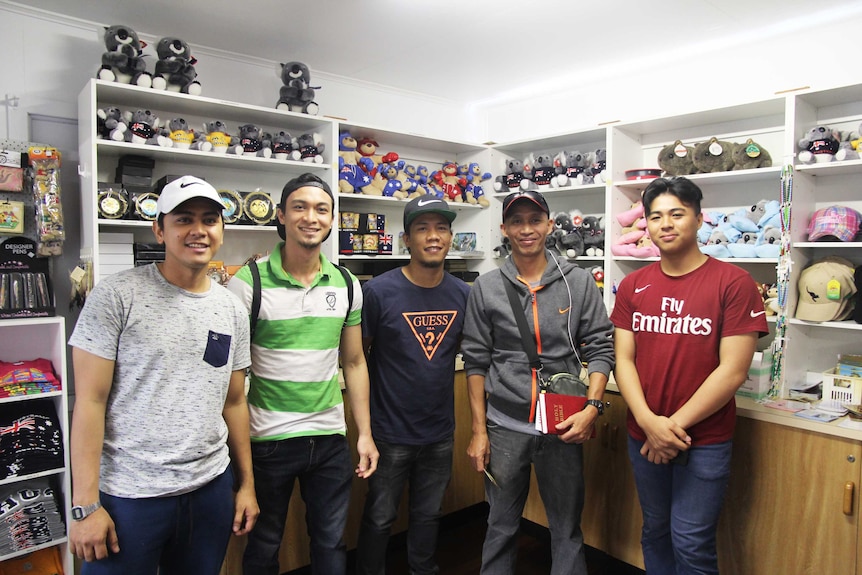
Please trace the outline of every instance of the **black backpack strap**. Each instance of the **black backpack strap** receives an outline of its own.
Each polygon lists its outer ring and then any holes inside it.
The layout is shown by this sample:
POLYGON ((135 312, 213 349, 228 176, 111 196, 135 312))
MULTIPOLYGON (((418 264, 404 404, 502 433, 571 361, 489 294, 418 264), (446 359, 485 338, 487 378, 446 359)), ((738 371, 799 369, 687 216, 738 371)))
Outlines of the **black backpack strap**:
POLYGON ((352 279, 348 270, 344 267, 337 264, 333 264, 341 273, 345 281, 347 289, 348 295, 348 308, 347 313, 345 317, 344 323, 344 327, 347 327, 347 323, 352 306, 353 302, 354 294, 354 288, 352 279))
POLYGON ((252 286, 253 290, 252 297, 252 302, 250 316, 250 330, 251 338, 253 338, 255 331, 261 304, 261 293, 262 289, 260 273, 256 260, 251 260, 248 265, 252 276, 252 286))
POLYGON ((503 278, 504 286, 512 309, 513 315, 521 335, 523 347, 528 357, 531 367, 538 371, 542 370, 543 366, 538 354, 536 342, 528 328, 525 315, 514 286, 505 278, 503 278))

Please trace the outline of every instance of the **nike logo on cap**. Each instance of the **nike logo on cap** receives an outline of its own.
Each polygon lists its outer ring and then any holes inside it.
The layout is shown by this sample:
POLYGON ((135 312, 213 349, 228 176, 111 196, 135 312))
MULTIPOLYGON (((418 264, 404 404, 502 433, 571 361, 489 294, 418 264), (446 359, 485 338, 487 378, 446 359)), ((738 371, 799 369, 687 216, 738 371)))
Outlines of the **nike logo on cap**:
POLYGON ((635 294, 638 294, 642 292, 651 286, 651 284, 647 284, 646 286, 635 288, 634 291, 635 294))
POLYGON ((751 318, 755 318, 761 315, 765 314, 765 310, 763 311, 756 312, 752 310, 750 313, 751 318))
POLYGON ((425 201, 421 200, 416 203, 418 207, 423 207, 430 204, 436 203, 442 201, 437 199, 433 199, 425 201))
POLYGON ((189 187, 189 186, 198 184, 198 182, 193 182, 185 182, 180 184, 180 188, 184 188, 189 187))

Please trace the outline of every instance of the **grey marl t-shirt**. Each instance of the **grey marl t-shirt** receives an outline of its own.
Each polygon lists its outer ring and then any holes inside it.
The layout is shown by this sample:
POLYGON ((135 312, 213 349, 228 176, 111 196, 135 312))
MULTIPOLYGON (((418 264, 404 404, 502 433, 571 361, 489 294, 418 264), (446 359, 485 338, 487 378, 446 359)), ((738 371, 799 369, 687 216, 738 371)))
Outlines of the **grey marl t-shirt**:
POLYGON ((248 314, 236 296, 215 282, 207 293, 191 293, 168 283, 154 264, 115 274, 100 281, 88 297, 69 341, 70 345, 115 362, 114 378, 107 405, 100 483, 100 490, 114 496, 134 498, 174 495, 192 491, 206 484, 224 471, 229 463, 226 426, 222 414, 231 372, 250 366, 248 314))

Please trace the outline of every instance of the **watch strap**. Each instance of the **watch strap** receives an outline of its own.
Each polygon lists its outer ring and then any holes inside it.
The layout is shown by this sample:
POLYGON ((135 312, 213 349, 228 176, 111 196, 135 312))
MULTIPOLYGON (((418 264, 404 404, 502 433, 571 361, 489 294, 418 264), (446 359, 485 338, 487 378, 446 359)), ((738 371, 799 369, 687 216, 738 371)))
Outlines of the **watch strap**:
POLYGON ((72 519, 76 521, 80 521, 84 519, 102 507, 102 506, 99 500, 94 503, 89 505, 83 506, 73 506, 71 510, 72 514, 72 519))
POLYGON ((604 409, 604 405, 601 400, 593 399, 587 399, 585 403, 585 407, 590 405, 596 408, 600 416, 603 415, 604 409))

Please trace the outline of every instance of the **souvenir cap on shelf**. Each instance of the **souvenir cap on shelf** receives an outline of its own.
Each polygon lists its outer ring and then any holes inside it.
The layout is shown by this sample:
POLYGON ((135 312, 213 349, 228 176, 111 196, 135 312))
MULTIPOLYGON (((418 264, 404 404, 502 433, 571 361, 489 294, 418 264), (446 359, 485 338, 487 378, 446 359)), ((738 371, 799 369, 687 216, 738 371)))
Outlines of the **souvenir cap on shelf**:
POLYGON ((798 281, 799 297, 795 317, 802 320, 817 322, 837 321, 846 319, 852 315, 857 287, 854 280, 854 264, 840 257, 830 256, 816 261, 802 271, 798 281))
POLYGON ((822 238, 834 237, 843 242, 850 242, 859 234, 862 221, 862 214, 851 208, 835 205, 829 207, 816 210, 812 215, 808 228, 808 235, 809 241, 815 241, 822 238))

